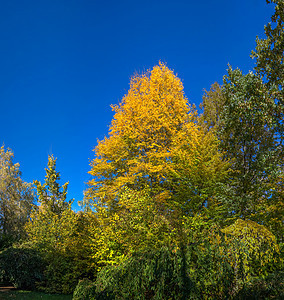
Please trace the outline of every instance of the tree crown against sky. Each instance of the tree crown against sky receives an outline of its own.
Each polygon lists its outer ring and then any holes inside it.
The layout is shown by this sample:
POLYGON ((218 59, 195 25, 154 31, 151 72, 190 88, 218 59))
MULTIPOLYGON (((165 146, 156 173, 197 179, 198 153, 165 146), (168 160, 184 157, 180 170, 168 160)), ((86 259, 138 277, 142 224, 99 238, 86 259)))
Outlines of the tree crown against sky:
POLYGON ((135 76, 131 79, 130 88, 120 104, 113 107, 115 113, 108 137, 99 142, 95 150, 95 158, 92 162, 90 174, 95 177, 89 183, 89 188, 86 192, 86 200, 90 199, 96 203, 106 203, 110 208, 116 205, 117 198, 126 186, 137 191, 149 187, 153 196, 162 193, 167 193, 173 204, 183 209, 195 211, 206 203, 208 204, 216 181, 221 181, 225 178, 228 166, 227 161, 222 161, 220 152, 218 150, 218 142, 212 133, 204 131, 196 122, 196 111, 190 107, 188 101, 184 95, 183 86, 179 79, 165 64, 161 63, 145 74, 135 76))
POLYGON ((24 226, 30 215, 35 199, 32 185, 23 181, 21 177, 20 167, 19 163, 13 163, 14 154, 11 149, 6 149, 3 145, 0 149, 0 233, 1 243, 5 243, 5 239, 13 241, 18 240, 23 237, 25 233, 24 226))

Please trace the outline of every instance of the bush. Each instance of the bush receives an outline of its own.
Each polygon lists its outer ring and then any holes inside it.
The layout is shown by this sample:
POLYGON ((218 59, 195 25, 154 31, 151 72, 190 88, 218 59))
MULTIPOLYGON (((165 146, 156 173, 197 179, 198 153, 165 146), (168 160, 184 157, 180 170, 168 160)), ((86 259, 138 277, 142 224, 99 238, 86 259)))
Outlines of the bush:
POLYGON ((277 272, 270 274, 264 278, 257 278, 252 281, 248 284, 245 284, 239 292, 236 297, 236 299, 284 299, 284 271, 279 271, 281 272, 277 272))
POLYGON ((41 282, 36 287, 41 291, 49 293, 55 293, 72 294, 77 285, 79 280, 85 277, 92 278, 92 274, 87 274, 88 267, 85 260, 80 261, 74 259, 74 257, 65 254, 60 252, 55 252, 45 255, 46 267, 44 272, 45 280, 41 282))
POLYGON ((124 299, 184 299, 185 295, 195 295, 195 286, 186 273, 185 258, 180 253, 176 253, 167 248, 160 248, 162 249, 141 253, 137 253, 127 261, 116 267, 109 267, 102 270, 99 274, 96 283, 96 299, 106 299, 112 297, 124 299))
POLYGON ((117 266, 108 266, 101 270, 95 283, 88 281, 80 282, 74 294, 74 300, 96 299, 100 300, 109 299, 154 299, 158 300, 165 299, 223 299, 231 297, 234 280, 234 271, 228 262, 223 252, 219 251, 218 247, 204 244, 202 250, 195 245, 186 249, 173 250, 165 247, 158 250, 154 250, 135 254, 129 259, 117 266))
POLYGON ((180 257, 167 248, 163 248, 160 250, 134 254, 131 258, 118 266, 113 266, 105 267, 98 275, 96 282, 92 283, 87 280, 81 281, 76 288, 73 300, 100 299, 98 300, 109 299, 182 299, 184 295, 189 294, 194 291, 194 285, 186 275, 182 271, 182 262, 180 257))
POLYGON ((231 297, 234 292, 235 277, 234 270, 230 264, 227 254, 224 250, 224 245, 221 241, 219 244, 215 242, 211 243, 205 240, 203 245, 195 245, 189 248, 186 253, 187 254, 188 270, 191 280, 195 283, 199 298, 204 299, 226 299, 231 297))
POLYGON ((84 280, 80 280, 74 292, 72 300, 90 300, 93 298, 94 298, 96 286, 95 283, 94 283, 88 279, 82 279, 84 280))
POLYGON ((155 299, 157 300, 166 299, 266 299, 270 298, 279 299, 283 296, 283 290, 284 274, 280 269, 276 272, 271 274, 264 279, 259 277, 247 282, 238 282, 238 276, 230 263, 230 256, 225 251, 225 245, 221 238, 217 244, 211 239, 211 243, 207 243, 206 238, 203 243, 198 245, 194 244, 183 250, 181 249, 177 251, 167 248, 163 248, 146 252, 137 253, 124 262, 117 266, 108 266, 101 270, 95 283, 88 280, 81 281, 74 292, 74 300, 89 300, 94 299, 98 300, 115 299, 155 299))
POLYGON ((11 247, 5 250, 0 253, 0 282, 11 283, 17 288, 32 290, 38 290, 49 293, 55 293, 72 294, 79 280, 85 277, 94 278, 93 273, 87 265, 87 260, 84 259, 80 260, 70 256, 65 255, 59 252, 44 253, 25 245, 18 247, 11 247))
POLYGON ((35 250, 23 247, 12 247, 5 250, 0 253, 0 267, 2 276, 2 280, 8 281, 12 283, 16 288, 27 289, 35 289, 37 281, 42 281, 44 277, 43 273, 44 271, 44 262, 41 256, 35 250))
POLYGON ((228 240, 225 235, 217 231, 212 230, 201 240, 190 244, 185 247, 180 246, 177 250, 164 247, 158 250, 154 250, 137 253, 119 265, 105 267, 98 275, 95 283, 88 281, 81 282, 76 289, 75 300, 98 299, 96 300, 113 299, 184 299, 250 299, 279 298, 283 297, 283 270, 279 264, 277 272, 271 273, 264 278, 260 276, 246 278, 247 271, 242 269, 242 244, 236 240, 228 240), (238 266, 234 258, 239 255, 240 261, 238 266))

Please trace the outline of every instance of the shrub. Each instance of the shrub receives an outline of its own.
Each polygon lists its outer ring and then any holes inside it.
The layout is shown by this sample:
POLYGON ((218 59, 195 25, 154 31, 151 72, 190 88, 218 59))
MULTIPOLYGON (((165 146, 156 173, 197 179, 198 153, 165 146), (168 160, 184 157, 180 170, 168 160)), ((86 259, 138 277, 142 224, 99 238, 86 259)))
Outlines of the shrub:
POLYGON ((96 299, 106 299, 106 296, 124 299, 183 299, 187 295, 194 295, 195 291, 195 287, 193 283, 187 275, 185 265, 185 258, 181 255, 172 251, 164 246, 161 250, 156 250, 135 254, 128 260, 116 267, 108 267, 102 270, 99 274, 96 283, 96 299))
POLYGON ((95 299, 99 300, 110 299, 181 299, 262 299, 261 297, 279 298, 283 297, 283 271, 280 264, 276 272, 270 272, 266 277, 260 276, 251 276, 246 280, 247 271, 242 269, 242 252, 246 250, 241 242, 237 240, 228 240, 225 234, 213 229, 199 241, 193 242, 186 246, 172 249, 165 247, 160 249, 135 253, 129 258, 117 266, 107 266, 99 272, 95 283, 86 280, 79 283, 74 294, 74 299, 78 300, 95 299), (232 259, 239 254, 239 261, 232 259), (233 262, 240 264, 236 268, 233 262))
POLYGON ((55 251, 46 256, 45 254, 46 268, 44 272, 45 280, 39 283, 37 286, 38 289, 44 292, 51 293, 55 293, 72 294, 77 285, 79 280, 85 277, 93 278, 91 274, 88 273, 88 268, 86 265, 87 262, 84 260, 80 261, 71 256, 65 254, 61 252, 55 252, 55 251))
POLYGON ((110 266, 103 268, 99 274, 95 283, 87 281, 82 282, 78 285, 74 294, 74 299, 78 300, 93 299, 103 300, 108 299, 154 299, 158 300, 165 299, 223 299, 231 297, 233 292, 234 272, 219 244, 211 244, 206 242, 201 245, 195 245, 182 249, 171 249, 164 247, 159 250, 155 250, 137 253, 127 260, 117 266, 110 266))
POLYGON ((234 292, 234 287, 235 275, 232 266, 230 265, 228 256, 225 250, 224 243, 221 239, 219 243, 211 239, 211 243, 204 238, 204 243, 198 245, 194 245, 188 248, 187 252, 188 270, 191 280, 195 283, 199 298, 204 299, 223 299, 230 298, 234 292))
POLYGON ((35 289, 37 281, 42 281, 44 277, 43 273, 45 264, 42 258, 38 253, 38 252, 32 249, 23 247, 10 247, 0 253, 0 267, 2 275, 2 279, 6 280, 12 283, 16 288, 27 289, 35 289))
POLYGON ((284 299, 284 271, 276 272, 268 275, 264 278, 257 278, 253 280, 249 283, 244 285, 237 295, 235 299, 260 299, 258 300, 265 299, 284 299))
POLYGON ((96 286, 95 283, 94 283, 88 279, 82 279, 84 280, 80 280, 73 294, 73 300, 88 300, 92 299, 93 296, 94 298, 96 286))

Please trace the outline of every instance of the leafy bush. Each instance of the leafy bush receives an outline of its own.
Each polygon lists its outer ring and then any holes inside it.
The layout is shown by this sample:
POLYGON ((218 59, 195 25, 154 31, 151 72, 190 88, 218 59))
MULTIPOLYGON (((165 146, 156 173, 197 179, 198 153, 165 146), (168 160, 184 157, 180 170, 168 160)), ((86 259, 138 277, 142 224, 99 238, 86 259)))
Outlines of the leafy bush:
POLYGON ((188 272, 191 280, 195 283, 199 298, 212 299, 221 299, 230 298, 234 292, 234 288, 235 276, 233 268, 230 264, 229 259, 222 241, 219 244, 211 242, 205 240, 203 244, 195 245, 187 250, 188 272))
POLYGON ((177 250, 164 247, 159 250, 154 250, 135 254, 129 259, 117 266, 108 266, 101 270, 95 283, 88 281, 83 281, 79 283, 74 294, 74 300, 96 299, 165 299, 222 299, 230 296, 232 292, 232 284, 234 281, 234 273, 232 268, 223 254, 207 244, 201 252, 198 247, 177 250))
POLYGON ((45 264, 42 258, 38 253, 38 252, 32 249, 23 247, 12 247, 5 250, 0 253, 0 268, 2 276, 2 280, 6 280, 12 283, 16 288, 27 289, 35 289, 37 282, 43 280, 44 276, 44 268, 45 264))
POLYGON ((173 252, 167 248, 162 248, 158 250, 134 254, 131 258, 117 267, 108 267, 102 270, 99 274, 96 283, 96 299, 106 299, 107 297, 112 297, 124 299, 182 299, 185 295, 194 294, 195 289, 194 285, 185 272, 184 264, 186 263, 183 257, 173 252))
POLYGON ((78 261, 74 259, 74 257, 64 254, 60 252, 54 252, 49 255, 45 255, 46 264, 46 268, 44 272, 45 277, 45 281, 40 282, 36 287, 40 290, 49 293, 55 293, 72 294, 79 280, 85 277, 92 278, 92 274, 88 274, 87 270, 86 261, 78 261))
POLYGON ((253 280, 253 281, 249 283, 244 285, 237 295, 235 299, 260 299, 258 300, 265 299, 284 299, 284 271, 277 272, 270 274, 264 278, 257 278, 253 280))
POLYGON ((94 283, 88 279, 82 279, 84 280, 80 280, 74 292, 72 300, 88 300, 92 299, 93 296, 94 298, 96 286, 95 283, 94 283))
POLYGON ((20 247, 12 247, 5 250, 0 253, 0 278, 2 282, 10 282, 17 288, 32 290, 38 290, 49 293, 58 293, 71 294, 74 290, 79 280, 80 279, 88 276, 92 278, 87 272, 86 260, 79 261, 75 261, 73 257, 54 252, 50 254, 45 254, 40 252, 36 249, 29 248, 25 246, 20 247))
POLYGON ((105 267, 98 275, 96 282, 93 285, 89 280, 81 281, 74 292, 74 300, 97 299, 176 299, 181 299, 186 295, 194 293, 194 285, 182 270, 182 258, 167 248, 163 248, 159 250, 134 254, 131 258, 117 266, 113 266, 105 267))
POLYGON ((244 220, 238 219, 235 223, 227 227, 222 230, 226 235, 229 243, 232 247, 231 251, 233 255, 231 258, 237 269, 243 268, 243 279, 248 283, 252 278, 263 277, 273 272, 278 269, 280 264, 282 264, 281 251, 274 235, 264 226, 250 220, 244 220))
POLYGON ((186 247, 177 249, 162 248, 158 250, 136 253, 130 258, 117 266, 108 266, 101 270, 95 283, 88 280, 81 281, 77 287, 74 294, 74 300, 98 299, 100 300, 109 299, 201 299, 262 299, 271 297, 280 298, 283 296, 283 273, 279 267, 278 272, 271 273, 263 279, 260 277, 255 277, 249 281, 240 281, 240 278, 244 278, 245 271, 240 268, 237 275, 235 269, 231 264, 232 255, 231 250, 237 248, 237 243, 233 248, 229 248, 225 236, 212 233, 204 237, 203 241, 191 244, 186 247))

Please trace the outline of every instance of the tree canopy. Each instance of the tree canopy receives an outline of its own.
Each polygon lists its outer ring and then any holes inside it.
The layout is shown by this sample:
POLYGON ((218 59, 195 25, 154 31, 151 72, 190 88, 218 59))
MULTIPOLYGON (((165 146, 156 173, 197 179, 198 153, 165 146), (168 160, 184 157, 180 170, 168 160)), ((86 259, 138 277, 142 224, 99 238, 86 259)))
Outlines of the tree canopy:
POLYGON ((25 236, 24 226, 29 217, 35 200, 31 184, 23 181, 21 177, 20 167, 19 163, 14 163, 13 160, 14 155, 11 149, 5 149, 3 145, 0 149, 0 234, 1 242, 5 244, 5 240, 10 239, 15 241, 25 236))
POLYGON ((131 78, 129 91, 120 104, 113 107, 115 113, 108 136, 103 141, 99 141, 98 145, 95 149, 95 158, 92 162, 90 174, 95 178, 89 182, 90 188, 85 195, 99 203, 105 203, 110 210, 117 205, 117 197, 125 187, 137 190, 150 189, 152 195, 167 194, 168 199, 167 203, 176 204, 189 212, 192 209, 196 210, 212 197, 212 182, 222 181, 226 175, 228 164, 221 159, 221 155, 218 149, 218 142, 213 134, 205 132, 195 121, 195 112, 190 106, 184 94, 182 83, 167 66, 161 63, 145 74, 131 78), (197 202, 197 195, 202 195, 197 202))

